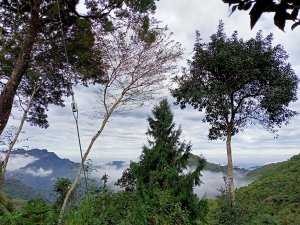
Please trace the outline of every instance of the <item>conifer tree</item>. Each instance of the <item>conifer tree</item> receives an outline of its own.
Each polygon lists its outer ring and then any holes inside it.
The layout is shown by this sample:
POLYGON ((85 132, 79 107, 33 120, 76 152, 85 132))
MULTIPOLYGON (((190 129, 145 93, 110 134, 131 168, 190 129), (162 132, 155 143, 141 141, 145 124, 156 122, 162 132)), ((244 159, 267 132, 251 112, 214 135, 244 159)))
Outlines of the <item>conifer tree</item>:
POLYGON ((152 224, 169 224, 168 222, 175 224, 195 224, 197 220, 203 219, 206 213, 206 201, 198 198, 193 192, 193 187, 200 184, 200 173, 203 168, 205 163, 205 159, 200 159, 197 166, 193 171, 189 171, 187 167, 187 162, 191 149, 191 143, 187 144, 178 140, 181 134, 181 128, 175 129, 175 125, 173 122, 173 114, 166 99, 163 99, 152 111, 154 117, 148 117, 149 127, 146 134, 149 136, 148 145, 143 147, 142 155, 140 157, 140 161, 136 163, 132 162, 130 168, 132 176, 135 180, 136 184, 135 190, 137 195, 137 199, 142 205, 147 206, 146 220, 152 224))

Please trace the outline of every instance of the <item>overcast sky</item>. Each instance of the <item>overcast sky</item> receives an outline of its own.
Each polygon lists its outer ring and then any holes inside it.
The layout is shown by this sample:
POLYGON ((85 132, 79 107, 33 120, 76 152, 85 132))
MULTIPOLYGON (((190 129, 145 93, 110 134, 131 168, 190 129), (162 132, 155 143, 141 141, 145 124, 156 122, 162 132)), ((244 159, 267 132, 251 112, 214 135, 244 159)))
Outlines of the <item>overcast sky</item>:
MULTIPOLYGON (((220 19, 225 23, 225 31, 229 37, 237 29, 240 38, 248 39, 254 36, 261 28, 265 34, 274 33, 274 43, 283 45, 290 56, 289 61, 296 73, 300 75, 300 27, 291 32, 289 22, 286 27, 286 32, 282 32, 273 25, 272 15, 263 16, 258 22, 253 30, 250 30, 249 13, 237 11, 228 18, 228 7, 220 0, 201 1, 197 0, 162 0, 157 3, 157 12, 155 17, 167 25, 174 34, 174 39, 182 44, 185 49, 185 58, 190 58, 195 40, 195 30, 199 31, 203 40, 207 43, 211 34, 215 33, 220 19)), ((232 143, 234 165, 244 166, 260 165, 287 159, 291 156, 299 153, 300 121, 299 117, 293 119, 289 125, 280 129, 278 138, 274 139, 273 135, 257 126, 251 127, 234 137, 232 143)), ((115 117, 110 121, 103 134, 97 141, 92 150, 90 157, 93 161, 99 161, 106 162, 112 160, 136 160, 141 152, 141 148, 148 138, 144 135, 147 129, 146 117, 151 111, 152 102, 150 106, 138 109, 122 116, 115 117)), ((20 139, 28 139, 18 143, 17 146, 29 146, 29 148, 42 148, 54 152, 61 157, 79 160, 79 151, 77 143, 76 129, 72 113, 69 106, 71 99, 66 99, 66 108, 51 106, 48 113, 50 126, 47 130, 26 126, 20 139)), ((177 125, 181 124, 183 132, 182 140, 191 141, 193 146, 193 154, 203 154, 209 161, 224 164, 226 160, 225 141, 209 141, 207 137, 209 125, 201 122, 203 114, 190 108, 182 110, 173 105, 174 118, 177 125)), ((79 123, 84 151, 95 133, 100 126, 100 120, 91 119, 87 116, 98 104, 92 88, 76 88, 76 99, 80 113, 79 123)), ((291 105, 292 109, 300 111, 300 102, 291 105)), ((186 64, 184 59, 182 65, 186 64)), ((171 103, 172 99, 168 97, 171 103)))

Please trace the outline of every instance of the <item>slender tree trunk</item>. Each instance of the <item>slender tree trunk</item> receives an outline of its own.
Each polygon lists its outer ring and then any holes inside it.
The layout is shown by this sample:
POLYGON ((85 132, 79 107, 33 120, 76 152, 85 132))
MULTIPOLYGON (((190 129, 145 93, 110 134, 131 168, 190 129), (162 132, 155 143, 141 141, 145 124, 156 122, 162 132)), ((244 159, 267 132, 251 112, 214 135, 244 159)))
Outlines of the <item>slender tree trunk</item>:
POLYGON ((59 218, 58 225, 61 225, 62 224, 65 211, 66 210, 69 199, 76 188, 77 184, 78 185, 80 178, 82 172, 84 167, 84 164, 91 150, 94 143, 98 137, 99 137, 103 130, 109 118, 109 116, 106 116, 99 131, 94 135, 89 145, 87 150, 84 155, 80 164, 80 166, 77 172, 77 173, 76 177, 68 191, 66 195, 61 209, 60 212, 59 218))
POLYGON ((14 66, 13 70, 9 79, 1 93, 0 98, 0 135, 1 135, 8 121, 12 108, 14 98, 16 94, 17 89, 28 66, 32 49, 38 32, 39 24, 39 16, 40 0, 34 0, 31 9, 31 16, 28 29, 27 34, 24 40, 19 54, 14 66))
POLYGON ((101 127, 93 137, 89 145, 87 150, 84 155, 80 164, 80 166, 77 172, 77 173, 76 177, 68 191, 66 195, 61 209, 60 212, 58 223, 58 225, 60 225, 63 223, 63 219, 67 206, 69 199, 76 188, 77 184, 78 185, 80 178, 82 172, 84 167, 84 164, 91 150, 94 143, 101 134, 104 129, 105 125, 107 124, 108 120, 111 115, 111 111, 110 114, 105 116, 105 117, 102 123, 101 127))
POLYGON ((233 176, 233 168, 232 155, 231 146, 232 130, 232 126, 233 125, 229 124, 227 129, 227 133, 226 146, 227 151, 228 169, 228 182, 229 190, 234 200, 234 189, 235 191, 233 176))
POLYGON ((31 107, 33 99, 36 93, 39 88, 36 85, 31 95, 27 106, 23 113, 20 124, 16 133, 14 136, 14 137, 10 144, 4 160, 5 161, 1 161, 1 158, 0 161, 1 166, 0 171, 0 187, 3 182, 6 169, 9 159, 9 158, 14 146, 18 139, 19 135, 20 134, 22 130, 26 119, 27 119, 27 115, 29 110, 31 107))
MULTIPOLYGON (((75 179, 73 182, 66 195, 62 206, 60 212, 58 221, 58 225, 59 225, 63 224, 63 220, 69 199, 74 191, 79 182, 82 171, 84 167, 84 164, 93 146, 95 141, 96 141, 103 131, 108 121, 112 114, 118 106, 121 101, 125 95, 126 91, 122 93, 122 94, 109 110, 107 107, 105 101, 105 97, 104 98, 104 104, 106 112, 106 114, 103 120, 100 128, 97 132, 93 137, 83 157, 75 179)), ((108 86, 106 86, 104 93, 104 97, 105 95, 106 97, 106 91, 108 86)))

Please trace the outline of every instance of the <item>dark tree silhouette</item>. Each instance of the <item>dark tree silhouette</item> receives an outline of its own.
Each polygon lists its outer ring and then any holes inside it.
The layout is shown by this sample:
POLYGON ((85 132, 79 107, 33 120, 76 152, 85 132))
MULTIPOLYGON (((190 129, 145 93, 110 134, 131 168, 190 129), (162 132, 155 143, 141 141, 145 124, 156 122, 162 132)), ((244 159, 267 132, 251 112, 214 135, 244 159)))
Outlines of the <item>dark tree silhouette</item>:
POLYGON ((228 4, 231 9, 231 13, 235 12, 237 9, 246 11, 250 9, 250 25, 252 30, 256 23, 264 13, 274 13, 274 24, 280 29, 284 31, 285 25, 287 20, 295 21, 291 27, 292 30, 300 24, 300 20, 298 16, 300 6, 300 2, 297 0, 283 0, 279 1, 269 0, 222 0, 223 2, 228 4))

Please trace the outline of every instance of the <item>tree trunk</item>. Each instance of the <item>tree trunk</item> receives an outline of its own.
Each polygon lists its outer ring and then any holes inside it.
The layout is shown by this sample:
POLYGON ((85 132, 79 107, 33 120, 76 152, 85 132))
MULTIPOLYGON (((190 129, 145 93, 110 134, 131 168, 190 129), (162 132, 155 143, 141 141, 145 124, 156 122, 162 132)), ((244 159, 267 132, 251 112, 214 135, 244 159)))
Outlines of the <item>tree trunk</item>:
POLYGON ((33 99, 35 95, 39 88, 36 84, 33 91, 33 92, 31 95, 27 106, 23 113, 20 124, 16 133, 14 136, 14 137, 10 144, 4 160, 3 162, 0 158, 0 166, 1 164, 0 173, 0 187, 3 183, 5 174, 9 159, 14 146, 17 141, 20 134, 22 130, 29 111, 31 107, 33 99))
POLYGON ((229 190, 234 200, 234 189, 235 191, 233 176, 233 168, 232 155, 231 146, 232 130, 232 126, 233 125, 229 124, 227 129, 227 133, 226 146, 227 151, 228 169, 228 184, 229 190))
POLYGON ((75 190, 80 180, 80 177, 82 172, 84 168, 84 164, 91 150, 93 145, 96 140, 101 134, 105 127, 111 114, 111 112, 107 115, 106 115, 102 123, 101 127, 93 137, 89 145, 87 150, 84 155, 80 164, 80 166, 77 172, 77 173, 76 177, 68 191, 66 195, 62 206, 60 212, 58 221, 58 225, 59 225, 63 224, 63 220, 65 212, 66 211, 68 202, 72 194, 75 190))
MULTIPOLYGON (((67 208, 68 201, 72 194, 75 190, 80 180, 81 173, 84 168, 84 164, 95 142, 102 133, 108 121, 112 114, 118 106, 126 93, 126 91, 121 93, 123 94, 116 101, 110 109, 108 109, 104 98, 104 104, 106 111, 106 115, 105 115, 100 128, 93 137, 83 157, 75 179, 73 182, 66 195, 62 206, 60 212, 58 221, 58 225, 62 225, 65 212, 67 208)), ((108 84, 108 82, 105 88, 104 95, 105 96, 107 95, 106 89, 107 91, 108 84)))
POLYGON ((29 22, 29 26, 27 34, 24 40, 19 54, 14 66, 13 70, 9 79, 1 93, 0 98, 0 135, 1 135, 7 123, 12 109, 14 97, 15 97, 17 89, 28 66, 32 49, 38 32, 39 24, 39 16, 40 0, 35 0, 32 5, 31 12, 31 17, 29 22))

